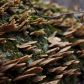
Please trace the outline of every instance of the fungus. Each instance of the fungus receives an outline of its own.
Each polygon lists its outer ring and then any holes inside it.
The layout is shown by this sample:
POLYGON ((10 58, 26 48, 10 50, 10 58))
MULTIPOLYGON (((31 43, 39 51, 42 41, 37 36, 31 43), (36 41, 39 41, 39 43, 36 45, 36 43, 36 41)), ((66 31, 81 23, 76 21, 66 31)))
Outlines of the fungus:
POLYGON ((77 69, 71 69, 67 71, 64 71, 63 74, 65 77, 68 77, 74 74, 75 72, 81 70, 79 68, 77 69))
POLYGON ((56 58, 49 58, 40 63, 39 66, 45 66, 47 64, 57 61, 63 57, 58 57, 56 58))
POLYGON ((44 84, 58 84, 60 80, 53 80, 55 81, 47 82, 41 83, 44 84))
POLYGON ((5 59, 7 60, 4 60, 0 62, 0 66, 4 64, 2 63, 6 63, 9 59, 5 59))
POLYGON ((4 76, 6 74, 4 73, 0 73, 0 76, 4 76))
POLYGON ((52 47, 61 45, 63 42, 54 42, 50 44, 49 47, 52 47))
POLYGON ((6 38, 0 38, 0 43, 5 43, 6 42, 6 38))
POLYGON ((25 8, 25 9, 20 12, 20 14, 21 14, 28 10, 28 7, 25 8))
POLYGON ((33 78, 32 81, 34 82, 38 82, 44 79, 46 76, 37 76, 33 78))
POLYGON ((42 61, 46 59, 44 58, 37 60, 26 66, 29 67, 33 67, 37 65, 42 61))
POLYGON ((47 51, 46 53, 48 54, 52 52, 60 50, 59 49, 59 47, 52 49, 47 51))
POLYGON ((17 68, 17 73, 20 73, 26 69, 28 67, 22 67, 18 69, 17 68))
POLYGON ((19 61, 19 59, 14 59, 16 60, 12 60, 8 62, 3 65, 4 66, 11 64, 18 63, 19 61))
POLYGON ((56 65, 56 63, 54 62, 51 63, 46 65, 50 67, 56 65))
POLYGON ((63 18, 59 18, 61 19, 52 19, 48 21, 45 23, 46 25, 51 24, 54 26, 60 24, 62 22, 63 18))
POLYGON ((84 26, 79 23, 76 24, 78 24, 76 28, 77 29, 74 33, 75 36, 83 36, 84 34, 83 29, 84 31, 84 26))
POLYGON ((34 73, 30 73, 32 74, 28 74, 20 76, 19 76, 12 81, 15 81, 20 80, 33 76, 37 74, 34 73))
POLYGON ((15 27, 15 20, 13 19, 10 23, 11 24, 7 25, 8 23, 6 23, 1 26, 0 27, 0 31, 3 32, 9 32, 14 31, 15 27))
POLYGON ((48 74, 49 74, 55 71, 61 67, 62 66, 51 69, 48 70, 48 74))
POLYGON ((72 18, 68 18, 66 19, 60 24, 58 25, 61 27, 69 27, 73 25, 73 23, 77 20, 73 18, 71 19, 72 18))
POLYGON ((41 55, 39 56, 41 57, 48 57, 48 54, 43 54, 41 55))
POLYGON ((23 16, 16 20, 18 21, 15 22, 23 23, 21 22, 25 21, 26 17, 27 19, 28 13, 25 13, 22 15, 23 16))
POLYGON ((30 35, 34 35, 39 36, 45 34, 44 29, 42 29, 38 31, 31 32, 30 35))
POLYGON ((77 60, 72 60, 70 61, 69 61, 63 64, 63 66, 68 66, 75 62, 77 60))
POLYGON ((64 42, 60 44, 59 43, 58 47, 63 48, 67 46, 69 46, 73 44, 74 43, 64 42))
POLYGON ((32 46, 28 44, 24 44, 22 45, 17 45, 18 48, 24 48, 32 46))
POLYGON ((7 12, 3 12, 9 8, 9 6, 10 6, 14 4, 14 1, 11 1, 11 0, 7 2, 0 7, 0 15, 2 15, 6 13, 7 12))
POLYGON ((59 42, 61 41, 61 39, 57 37, 50 37, 52 38, 48 38, 49 42, 51 43, 55 43, 56 41, 59 42))
POLYGON ((37 43, 37 41, 32 41, 27 43, 20 45, 22 46, 17 45, 18 48, 22 48, 24 50, 22 51, 29 52, 37 52, 42 50, 40 49, 33 49, 37 47, 38 46, 30 46, 33 44, 37 43))
POLYGON ((9 21, 13 21, 11 20, 18 18, 18 15, 16 14, 12 16, 9 20, 9 21))
POLYGON ((84 54, 83 54, 78 57, 83 58, 84 58, 84 54))
POLYGON ((68 50, 72 47, 71 46, 67 46, 69 47, 66 47, 60 50, 58 53, 67 51, 68 50))
POLYGON ((68 52, 64 52, 56 53, 48 56, 51 57, 57 57, 69 55, 73 53, 75 51, 66 51, 68 52))
POLYGON ((63 76, 63 74, 59 74, 61 75, 57 75, 53 78, 57 80, 62 78, 63 76))
POLYGON ((0 32, 0 36, 4 34, 6 32, 0 32))
POLYGON ((9 82, 12 80, 7 77, 0 77, 0 81, 1 79, 0 83, 9 82))
MULTIPOLYGON (((72 10, 68 10, 62 7, 55 3, 51 3, 45 6, 46 5, 38 5, 36 4, 40 3, 35 1, 31 3, 31 1, 29 0, 29 2, 26 0, 8 0, 4 2, 5 1, 1 0, 0 3, 1 4, 0 11, 1 18, 0 25, 0 34, 1 38, 0 39, 0 43, 2 43, 6 42, 6 38, 7 39, 7 43, 1 45, 0 51, 0 55, 1 53, 7 55, 5 56, 0 56, 0 83, 2 83, 12 81, 16 82, 20 80, 25 81, 26 78, 31 77, 28 81, 40 83, 45 84, 58 84, 59 81, 63 78, 63 79, 69 77, 75 77, 80 75, 82 73, 77 71, 81 70, 75 66, 76 67, 72 67, 80 62, 81 61, 75 59, 73 55, 77 56, 76 55, 75 47, 70 48, 72 47, 70 46, 75 46, 80 44, 83 43, 83 39, 84 31, 83 33, 84 28, 77 20, 72 17, 72 13, 71 15, 67 15, 67 18, 65 15, 61 16, 61 13, 68 13, 73 12, 72 10), (18 39, 15 39, 19 36, 20 39, 24 38, 24 43, 18 39), (69 43, 74 39, 78 40, 73 44, 73 43, 69 43), (50 81, 51 77, 54 78, 51 82, 47 82, 45 81, 50 81), (75 38, 75 36, 79 37, 80 35, 82 39, 75 38), (19 57, 21 56, 19 53, 19 52, 23 54, 23 56, 24 57, 19 57), (24 56, 27 53, 33 53, 30 55, 28 55, 24 56), (39 35, 44 35, 40 38, 40 42, 38 36, 41 36, 39 35), (36 9, 37 10, 32 10, 31 6, 36 9), (48 15, 50 19, 46 19, 48 15), (56 16, 60 16, 60 17, 52 18, 56 16), (67 27, 65 28, 59 28, 57 27, 67 27), (34 35, 38 37, 34 37, 30 35, 34 35), (67 50, 71 49, 74 51, 69 51, 67 50), (9 45, 13 47, 10 48, 8 47, 9 45), (48 43, 49 41, 50 45, 48 47, 48 43), (16 40, 14 41, 8 41, 9 40, 16 40), (28 39, 29 42, 25 43, 28 39), (40 81, 44 79, 45 78, 47 78, 43 81, 40 81), (54 30, 54 33, 51 35, 51 34, 54 30), (46 38, 48 41, 48 42, 44 39, 46 38), (55 11, 56 7, 58 9, 55 11), (67 39, 69 41, 66 41, 66 37, 67 39), (37 49, 40 47, 42 49, 37 49), (38 51, 42 51, 40 52, 38 54, 38 51), (43 76, 39 76, 43 74, 44 74, 43 76), (25 38, 24 35, 24 34, 26 34, 25 38), (37 41, 34 40, 38 40, 38 44, 37 41), (9 56, 10 54, 11 56, 10 58, 9 56), (15 57, 12 58, 12 55, 13 56, 15 57), (45 76, 45 72, 47 75, 45 76), (38 8, 39 12, 37 11, 38 8), (5 58, 9 58, 8 62, 8 59, 5 58), (17 57, 17 59, 14 58, 17 57), (14 59, 12 60, 10 60, 10 59, 14 59), (40 17, 37 16, 39 15, 40 17), (68 29, 66 28, 69 27, 68 29), (15 36, 18 35, 17 37, 15 36), (49 36, 50 34, 50 37, 47 36, 49 36), (50 49, 47 48, 49 47, 50 49), (5 50, 3 49, 6 48, 5 50), (33 3, 33 7, 32 5, 33 3), (45 14, 44 12, 45 10, 45 14), (45 33, 44 31, 45 29, 45 33), (57 36, 56 34, 57 32, 57 36), (18 42, 18 46, 17 44, 18 42), (44 44, 45 42, 45 46, 44 44), (47 47, 46 45, 47 43, 47 47), (75 54, 74 52, 75 50, 75 54)), ((77 47, 77 51, 79 47, 80 50, 78 52, 80 55, 80 57, 84 57, 83 49, 82 49, 81 45, 77 47)), ((82 65, 81 62, 80 65, 82 65)), ((66 84, 68 83, 66 82, 65 82, 66 84)))
POLYGON ((84 44, 84 39, 80 39, 76 41, 72 46, 76 46, 80 44, 84 44))
POLYGON ((29 25, 25 26, 23 26, 19 31, 19 32, 24 31, 31 26, 29 25))
POLYGON ((82 72, 77 72, 73 74, 72 73, 71 77, 76 77, 82 74, 80 73, 82 72))
POLYGON ((17 64, 11 64, 9 65, 8 65, 1 67, 0 72, 3 72, 11 68, 17 64))
POLYGON ((49 10, 47 11, 46 11, 45 15, 50 16, 54 13, 50 10, 49 10))
POLYGON ((67 67, 66 65, 65 67, 61 67, 55 70, 54 74, 58 74, 64 71, 67 67))
POLYGON ((37 19, 33 21, 32 20, 30 24, 35 25, 41 25, 41 24, 46 22, 47 21, 43 18, 39 18, 37 19))
POLYGON ((75 28, 74 30, 73 27, 70 28, 65 32, 62 34, 65 36, 69 35, 73 33, 78 29, 75 28))
POLYGON ((19 63, 21 64, 17 64, 10 69, 10 71, 14 71, 14 70, 26 65, 26 63, 19 63))
POLYGON ((14 41, 16 39, 14 38, 8 38, 8 40, 14 41))
POLYGON ((32 55, 27 55, 18 59, 20 60, 19 63, 23 63, 27 61, 28 59, 32 57, 32 55))
POLYGON ((30 47, 23 50, 29 52, 30 51, 34 48, 36 48, 36 46, 31 46, 33 47, 30 47))
POLYGON ((44 68, 38 67, 35 67, 31 68, 25 71, 24 74, 36 73, 36 74, 41 72, 43 69, 44 68))

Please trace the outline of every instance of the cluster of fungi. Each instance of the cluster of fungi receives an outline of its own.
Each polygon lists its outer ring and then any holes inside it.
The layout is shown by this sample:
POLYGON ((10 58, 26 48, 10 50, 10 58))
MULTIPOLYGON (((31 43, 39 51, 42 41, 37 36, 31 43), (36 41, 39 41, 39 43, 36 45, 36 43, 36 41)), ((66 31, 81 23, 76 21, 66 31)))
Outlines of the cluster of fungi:
MULTIPOLYGON (((16 32, 27 36, 28 35, 32 38, 34 38, 35 39, 21 44, 16 44, 16 47, 20 52, 30 54, 19 58, 11 60, 5 59, 3 58, 5 57, 4 54, 0 56, 0 83, 12 82, 16 84, 17 84, 22 81, 24 82, 27 78, 28 81, 26 82, 30 81, 30 84, 34 83, 47 84, 56 84, 60 83, 61 80, 70 77, 70 78, 80 76, 81 74, 80 67, 78 66, 77 65, 81 62, 77 59, 75 59, 71 56, 75 53, 79 55, 80 59, 83 58, 84 58, 84 48, 79 45, 84 44, 84 38, 83 40, 84 31, 83 33, 84 27, 84 26, 75 19, 72 14, 70 15, 64 15, 60 17, 52 19, 47 19, 36 15, 36 11, 32 8, 31 3, 26 0, 0 0, 0 18, 6 16, 10 17, 5 23, 1 23, 0 21, 0 44, 1 44, 5 45, 8 40, 13 41, 17 41, 15 38, 11 37, 11 32, 12 34, 16 32), (43 39, 45 39, 47 43, 47 49, 43 54, 43 50, 41 49, 39 49, 39 47, 40 46, 36 45, 40 43, 36 40, 34 40, 41 37, 39 36, 43 36, 43 39), (33 54, 37 52, 40 52, 38 56, 35 56, 36 59, 31 62, 27 60, 32 59, 33 59, 33 54), (55 28, 53 32, 53 34, 49 33, 52 29, 53 31, 53 27, 55 28), (48 26, 50 30, 49 32, 45 30, 48 26), (10 37, 6 37, 4 36, 10 33, 10 37), (75 48, 78 48, 77 52, 74 51, 75 48), (59 29, 63 31, 61 35, 59 29), (75 39, 76 38, 76 39, 74 42, 70 40, 75 39), (33 31, 32 31, 34 27, 37 28, 33 31), (51 35, 50 36, 46 35, 47 33, 51 35), (76 37, 81 37, 81 39, 79 39, 76 37), (59 30, 55 30, 57 27, 59 30), (63 40, 64 38, 69 40, 63 40), (15 9, 16 11, 14 14, 15 9), (73 67, 76 66, 78 67, 73 67), (35 18, 34 16, 35 14, 35 18)), ((72 10, 68 10, 63 7, 60 6, 56 3, 52 3, 44 4, 33 0, 32 3, 35 9, 39 10, 40 12, 41 13, 46 16, 56 16, 61 14, 62 13, 69 13, 74 11, 72 10), (39 5, 37 5, 38 3, 41 4, 43 4, 43 6, 39 5), (57 8, 57 12, 55 11, 57 8)), ((82 14, 77 14, 78 17, 81 18, 82 14)))

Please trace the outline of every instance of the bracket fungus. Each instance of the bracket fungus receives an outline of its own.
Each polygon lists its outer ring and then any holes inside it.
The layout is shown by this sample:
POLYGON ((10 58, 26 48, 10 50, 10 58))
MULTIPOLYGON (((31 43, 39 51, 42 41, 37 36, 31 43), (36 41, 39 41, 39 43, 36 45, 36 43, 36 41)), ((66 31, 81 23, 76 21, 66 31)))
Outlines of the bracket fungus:
MULTIPOLYGON (((56 3, 50 3, 50 2, 47 4, 41 3, 36 0, 32 0, 32 2, 29 0, 0 0, 0 44, 1 42, 0 49, 0 55, 2 54, 4 56, 0 56, 0 80, 0 84, 4 83, 9 84, 7 83, 14 84, 19 84, 19 82, 33 84, 33 83, 44 84, 59 84, 57 83, 64 84, 69 84, 67 83, 73 84, 73 80, 75 79, 79 79, 78 75, 82 76, 80 78, 84 75, 81 71, 83 71, 84 70, 80 67, 84 67, 82 62, 81 59, 82 58, 84 58, 84 45, 83 47, 84 41, 84 26, 79 23, 77 17, 74 18, 73 15, 77 14, 78 12, 73 13, 73 10, 65 9, 66 8, 60 6, 56 3), (71 80, 70 82, 72 76, 73 78, 72 82, 71 80), (77 64, 80 63, 80 66, 77 64), (67 17, 65 16, 67 13, 67 17), (79 55, 80 59, 78 56, 79 55)), ((81 19, 81 14, 80 17, 81 19)))
POLYGON ((44 29, 41 30, 32 32, 29 34, 31 35, 39 36, 45 34, 44 29))
POLYGON ((44 79, 46 76, 37 76, 35 77, 34 77, 32 81, 34 82, 38 82, 44 79))

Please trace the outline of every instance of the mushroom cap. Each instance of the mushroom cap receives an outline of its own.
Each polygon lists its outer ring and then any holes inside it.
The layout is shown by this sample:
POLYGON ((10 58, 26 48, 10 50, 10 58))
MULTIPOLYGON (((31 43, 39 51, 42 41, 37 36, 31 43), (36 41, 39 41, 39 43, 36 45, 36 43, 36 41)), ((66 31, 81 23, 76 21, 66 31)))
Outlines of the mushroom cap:
POLYGON ((0 38, 0 43, 5 43, 6 42, 6 38, 0 38))
POLYGON ((14 59, 16 60, 12 60, 8 62, 3 65, 4 66, 11 64, 18 63, 19 61, 19 59, 14 59))
POLYGON ((39 73, 44 69, 40 67, 34 67, 32 68, 31 68, 25 71, 23 74, 27 74, 34 73, 39 73))
POLYGON ((44 29, 42 29, 38 31, 31 32, 30 35, 34 35, 39 36, 45 34, 44 29))
POLYGON ((65 52, 62 52, 50 55, 47 57, 55 57, 66 56, 71 54, 75 51, 69 51, 65 52))
POLYGON ((63 57, 58 57, 56 58, 49 58, 40 63, 39 66, 44 66, 48 64, 56 61, 62 58, 63 57))
POLYGON ((19 63, 21 64, 17 64, 10 69, 10 71, 12 71, 21 67, 26 65, 26 63, 19 63))
POLYGON ((32 76, 37 75, 34 73, 30 73, 32 74, 28 74, 16 77, 13 81, 21 80, 27 78, 31 77, 32 76))
POLYGON ((17 45, 17 48, 26 48, 32 46, 28 44, 24 44, 22 45, 17 45))
POLYGON ((63 48, 67 46, 69 46, 73 44, 68 42, 63 42, 62 44, 58 45, 58 47, 63 48))
POLYGON ((76 29, 68 30, 62 34, 65 36, 73 33, 78 29, 74 28, 76 29))
POLYGON ((0 66, 2 66, 4 62, 5 63, 10 59, 5 59, 7 60, 4 60, 0 62, 0 66))
POLYGON ((54 71, 56 72, 53 73, 57 74, 61 73, 63 71, 67 68, 68 68, 66 65, 65 67, 61 67, 54 71))
POLYGON ((22 67, 18 69, 17 68, 17 73, 20 73, 26 69, 28 67, 22 67))
POLYGON ((31 41, 27 43, 25 43, 19 46, 18 44, 17 47, 19 48, 26 48, 31 46, 31 44, 34 44, 38 42, 36 41, 31 41))
POLYGON ((43 84, 58 84, 60 80, 54 80, 54 81, 42 83, 43 84))
POLYGON ((71 77, 76 77, 82 74, 80 73, 82 72, 77 72, 73 74, 72 73, 71 77))
POLYGON ((68 66, 75 62, 77 60, 72 60, 70 61, 69 61, 63 64, 63 66, 68 66))
POLYGON ((51 47, 58 46, 62 44, 64 42, 54 42, 56 43, 52 43, 48 46, 51 47))
POLYGON ((27 61, 28 59, 32 57, 32 53, 31 55, 27 55, 20 58, 19 59, 19 63, 23 63, 27 61))
POLYGON ((17 64, 15 63, 13 64, 11 64, 1 67, 0 72, 3 72, 11 68, 17 64))
POLYGON ((5 73, 0 73, 0 77, 1 76, 5 75, 5 73))
POLYGON ((63 74, 59 74, 61 75, 57 75, 53 78, 55 79, 58 80, 56 79, 61 79, 63 76, 63 74))
POLYGON ((76 46, 80 44, 84 44, 84 39, 80 39, 76 41, 72 46, 76 46))
POLYGON ((8 38, 8 40, 14 41, 16 39, 14 38, 8 38))
POLYGON ((46 76, 37 76, 35 77, 34 77, 32 81, 34 82, 38 82, 44 79, 46 76))
POLYGON ((15 20, 12 20, 10 24, 8 26, 6 22, 4 25, 0 26, 0 31, 3 32, 9 32, 14 31, 15 27, 15 20))
POLYGON ((4 34, 6 32, 0 32, 0 36, 4 34))
POLYGON ((67 46, 69 47, 66 47, 60 50, 58 53, 67 51, 68 50, 72 47, 71 46, 67 46))
POLYGON ((38 64, 44 60, 46 59, 44 58, 37 60, 26 66, 29 67, 33 67, 38 64))
POLYGON ((59 49, 59 47, 55 48, 52 49, 47 51, 46 53, 48 54, 52 52, 60 50, 59 49))
POLYGON ((27 19, 28 13, 29 12, 25 13, 22 15, 23 16, 16 20, 18 21, 15 22, 22 23, 24 20, 25 22, 26 17, 27 19))
POLYGON ((0 77, 0 84, 3 83, 11 81, 12 80, 7 77, 0 77))
POLYGON ((51 69, 48 69, 48 74, 53 72, 59 69, 59 68, 62 66, 51 69))
POLYGON ((52 37, 54 38, 51 38, 50 37, 49 42, 54 44, 56 42, 60 42, 61 40, 61 39, 57 37, 52 37))

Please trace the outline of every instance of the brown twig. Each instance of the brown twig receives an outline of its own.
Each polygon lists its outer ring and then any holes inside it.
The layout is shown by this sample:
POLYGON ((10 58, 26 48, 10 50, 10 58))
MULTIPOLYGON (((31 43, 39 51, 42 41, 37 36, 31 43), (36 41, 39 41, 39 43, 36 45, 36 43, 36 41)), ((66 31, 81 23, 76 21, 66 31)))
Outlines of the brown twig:
MULTIPOLYGON (((57 18, 64 15, 68 15, 73 14, 76 19, 81 23, 82 23, 83 26, 84 24, 82 22, 75 14, 82 13, 84 13, 84 12, 78 11, 78 12, 65 13, 61 14, 57 16, 43 16, 37 11, 33 5, 30 0, 27 1, 30 2, 31 5, 34 9, 39 17, 48 18, 52 19, 57 18)), ((79 10, 79 6, 78 9, 79 10)), ((78 0, 76 0, 76 1, 77 1, 78 0)), ((78 4, 77 5, 78 7, 78 4)))

